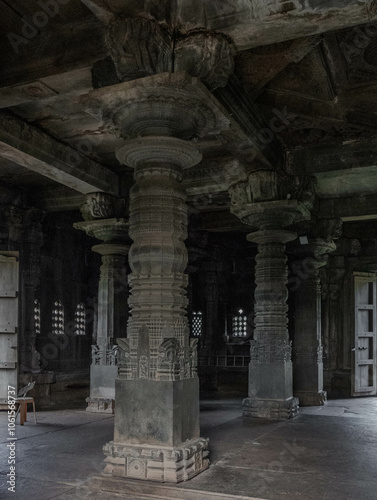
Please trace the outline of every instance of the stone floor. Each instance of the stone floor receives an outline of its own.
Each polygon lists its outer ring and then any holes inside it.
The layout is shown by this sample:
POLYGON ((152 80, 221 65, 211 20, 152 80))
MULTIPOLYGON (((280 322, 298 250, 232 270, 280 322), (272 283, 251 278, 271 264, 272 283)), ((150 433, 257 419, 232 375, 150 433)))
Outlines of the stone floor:
POLYGON ((273 500, 377 500, 377 398, 331 400, 325 407, 301 409, 300 415, 292 421, 275 423, 259 420, 244 422, 241 417, 240 400, 203 400, 201 407, 202 436, 211 438, 211 464, 209 470, 188 482, 177 485, 161 485, 138 481, 110 480, 103 484, 100 475, 103 468, 102 444, 112 439, 113 416, 92 414, 79 409, 38 412, 38 424, 34 425, 31 413, 27 424, 16 427, 16 494, 8 492, 6 483, 8 471, 7 427, 6 412, 0 412, 1 451, 0 480, 0 499, 14 498, 18 500, 81 499, 108 500, 121 498, 134 500, 148 499, 222 500, 253 498, 273 500), (103 486, 108 491, 100 491, 103 486))

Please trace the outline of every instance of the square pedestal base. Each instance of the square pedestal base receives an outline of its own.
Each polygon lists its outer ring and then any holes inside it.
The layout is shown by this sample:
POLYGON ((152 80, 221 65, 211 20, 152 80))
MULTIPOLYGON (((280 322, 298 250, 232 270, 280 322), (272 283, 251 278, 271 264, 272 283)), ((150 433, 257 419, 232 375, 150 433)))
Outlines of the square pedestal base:
POLYGON ((145 445, 130 445, 111 441, 104 446, 104 452, 108 457, 104 460, 107 464, 104 471, 104 474, 120 477, 155 481, 176 483, 190 479, 203 471, 209 467, 208 452, 208 439, 199 438, 183 443, 178 447, 168 447, 145 445))
POLYGON ((98 398, 94 398, 88 397, 86 401, 88 405, 86 409, 86 411, 90 412, 101 413, 108 413, 112 414, 114 413, 115 403, 113 399, 98 398))
POLYGON ((273 420, 286 420, 294 417, 298 414, 299 404, 299 400, 294 397, 284 400, 255 399, 247 398, 243 400, 243 416, 247 418, 263 418, 273 420))
POLYGON ((322 406, 326 403, 327 399, 327 392, 325 391, 312 392, 308 391, 295 391, 294 395, 298 398, 301 406, 322 406))

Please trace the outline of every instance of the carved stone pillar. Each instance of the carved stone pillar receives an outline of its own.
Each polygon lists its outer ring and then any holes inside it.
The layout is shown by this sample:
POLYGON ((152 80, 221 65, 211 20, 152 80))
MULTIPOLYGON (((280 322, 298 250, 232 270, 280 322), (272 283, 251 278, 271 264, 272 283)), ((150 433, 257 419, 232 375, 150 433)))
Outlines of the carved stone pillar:
POLYGON ((116 127, 127 140, 116 153, 120 163, 133 167, 135 182, 130 194, 130 236, 134 240, 129 253, 131 297, 129 301, 131 314, 128 325, 128 338, 117 339, 121 350, 121 358, 116 386, 116 401, 114 439, 105 446, 107 467, 104 472, 116 476, 174 482, 190 479, 208 467, 207 440, 200 437, 196 340, 190 341, 186 314, 187 252, 184 242, 187 237, 187 219, 186 194, 181 182, 184 170, 198 164, 202 157, 190 139, 198 135, 216 133, 228 124, 212 96, 198 80, 181 73, 154 76, 91 92, 88 98, 89 109, 112 127, 116 127))
POLYGON ((251 343, 251 360, 249 370, 249 397, 244 400, 243 413, 245 417, 255 417, 281 420, 294 417, 298 410, 298 399, 293 397, 292 378, 291 347, 287 327, 287 305, 288 291, 286 286, 288 279, 287 258, 285 252, 285 244, 297 237, 296 233, 284 229, 294 222, 309 218, 312 194, 310 183, 304 183, 299 187, 299 179, 292 179, 290 183, 283 184, 275 172, 259 171, 250 174, 247 180, 241 181, 230 187, 232 204, 231 209, 242 221, 259 230, 248 235, 247 240, 258 244, 258 254, 256 258, 255 324, 254 337, 251 343), (295 185, 297 199, 292 199, 295 185))
POLYGON ((88 235, 104 241, 103 243, 93 246, 92 250, 98 253, 102 256, 98 294, 98 316, 96 338, 96 342, 92 347, 92 361, 90 375, 90 395, 87 399, 87 411, 113 413, 115 397, 115 381, 118 371, 118 347, 116 343, 116 338, 125 335, 126 325, 121 321, 122 315, 122 309, 127 308, 127 298, 128 288, 126 270, 126 259, 130 246, 128 235, 128 220, 124 218, 106 218, 117 213, 115 205, 121 204, 123 200, 115 200, 110 196, 103 193, 96 193, 88 196, 88 201, 82 209, 83 216, 89 220, 73 224, 76 229, 84 230, 88 235))

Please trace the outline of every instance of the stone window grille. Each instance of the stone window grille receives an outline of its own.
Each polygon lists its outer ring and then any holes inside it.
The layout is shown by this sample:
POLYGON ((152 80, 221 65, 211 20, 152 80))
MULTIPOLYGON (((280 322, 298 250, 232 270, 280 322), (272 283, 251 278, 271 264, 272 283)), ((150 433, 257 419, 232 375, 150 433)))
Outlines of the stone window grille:
POLYGON ((232 317, 232 333, 233 337, 246 337, 247 333, 247 317, 242 309, 239 309, 238 314, 232 317))
POLYGON ((86 309, 84 304, 80 302, 77 306, 75 314, 75 331, 76 335, 85 335, 86 333, 86 309))
POLYGON ((61 301, 55 301, 54 306, 52 317, 52 333, 56 335, 64 335, 64 307, 61 301))
POLYGON ((193 312, 192 314, 191 329, 191 335, 194 337, 199 337, 202 333, 202 312, 193 312))
POLYGON ((41 314, 40 303, 38 299, 35 299, 34 302, 34 326, 35 334, 38 335, 40 334, 41 330, 41 314))

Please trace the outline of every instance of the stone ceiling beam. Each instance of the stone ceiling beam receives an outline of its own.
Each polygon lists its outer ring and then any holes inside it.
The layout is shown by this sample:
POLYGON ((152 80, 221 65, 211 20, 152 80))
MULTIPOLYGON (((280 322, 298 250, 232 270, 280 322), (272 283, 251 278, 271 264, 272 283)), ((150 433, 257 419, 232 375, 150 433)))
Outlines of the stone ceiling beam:
POLYGON ((0 156, 50 179, 84 194, 93 192, 102 191, 115 195, 119 195, 119 176, 98 163, 81 155, 73 148, 64 145, 38 129, 31 126, 7 112, 0 112, 0 156))
POLYGON ((212 1, 196 2, 193 9, 192 0, 176 0, 148 1, 144 0, 121 2, 117 0, 81 0, 99 18, 107 24, 114 16, 154 18, 160 23, 174 26, 184 32, 201 28, 225 33, 231 37, 239 51, 250 48, 317 34, 332 30, 344 28, 377 20, 377 6, 375 0, 338 0, 331 2, 323 0, 252 0, 227 0, 221 3, 212 1))
MULTIPOLYGON (((360 1, 352 0, 337 0, 337 6, 327 6, 328 2, 311 0, 304 7, 301 0, 288 1, 272 0, 254 2, 238 0, 228 0, 220 11, 216 2, 203 2, 195 10, 195 20, 192 16, 193 9, 188 0, 180 0, 176 10, 170 6, 170 0, 165 0, 154 6, 152 14, 161 24, 170 23, 184 32, 202 28, 225 33, 232 38, 238 51, 302 37, 314 35, 331 30, 344 28, 377 20, 377 6, 369 0, 360 1), (160 14, 169 11, 170 16, 160 14)), ((0 50, 0 63, 2 70, 0 77, 0 88, 30 82, 90 65, 107 56, 108 51, 104 41, 106 28, 105 24, 113 18, 106 9, 114 2, 98 0, 82 0, 99 19, 93 16, 63 25, 54 31, 43 31, 13 49, 9 40, 4 39, 0 50)), ((123 13, 129 17, 140 16, 151 17, 148 10, 144 8, 145 2, 124 2, 122 7, 114 8, 116 14, 123 13)), ((15 35, 22 36, 22 32, 15 35)))
POLYGON ((35 81, 53 75, 88 67, 109 54, 104 41, 104 26, 102 22, 91 16, 76 22, 63 25, 58 30, 42 32, 28 39, 22 36, 22 32, 14 34, 23 38, 26 42, 18 45, 14 43, 13 49, 9 40, 3 39, 0 52, 0 65, 2 69, 0 76, 0 87, 6 87, 35 81))
POLYGON ((350 141, 341 143, 336 145, 312 147, 304 149, 300 148, 295 150, 291 153, 292 157, 290 164, 290 173, 295 173, 300 174, 305 170, 306 175, 321 174, 337 171, 341 171, 359 168, 370 168, 377 167, 377 140, 369 139, 366 141, 350 141))
POLYGON ((53 75, 31 82, 3 87, 0 86, 0 109, 11 107, 32 101, 41 100, 45 102, 47 106, 56 100, 60 99, 64 96, 74 96, 89 92, 93 88, 92 79, 92 66, 89 66, 62 73, 58 75, 53 75))
POLYGON ((32 190, 28 191, 27 199, 29 204, 45 211, 50 212, 57 212, 78 210, 80 206, 84 204, 86 200, 86 195, 62 185, 55 185, 57 186, 43 188, 36 190, 32 190))
POLYGON ((360 196, 356 197, 354 196, 326 199, 321 199, 319 205, 319 217, 327 218, 329 217, 340 218, 345 222, 377 219, 377 195, 371 195, 367 196, 360 196))

